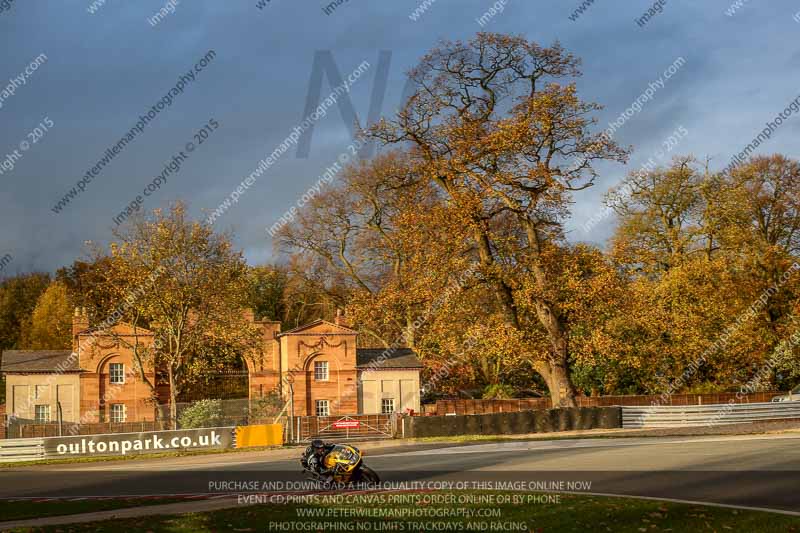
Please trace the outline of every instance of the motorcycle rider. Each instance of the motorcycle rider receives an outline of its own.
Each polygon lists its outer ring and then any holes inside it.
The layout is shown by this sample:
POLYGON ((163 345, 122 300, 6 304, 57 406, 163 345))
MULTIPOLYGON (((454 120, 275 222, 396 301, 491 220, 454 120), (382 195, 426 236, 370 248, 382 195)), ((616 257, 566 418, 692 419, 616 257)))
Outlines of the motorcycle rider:
POLYGON ((336 445, 332 443, 326 443, 320 439, 314 439, 304 453, 301 459, 301 463, 304 468, 315 472, 321 476, 330 476, 334 470, 325 468, 324 463, 324 458, 336 445))

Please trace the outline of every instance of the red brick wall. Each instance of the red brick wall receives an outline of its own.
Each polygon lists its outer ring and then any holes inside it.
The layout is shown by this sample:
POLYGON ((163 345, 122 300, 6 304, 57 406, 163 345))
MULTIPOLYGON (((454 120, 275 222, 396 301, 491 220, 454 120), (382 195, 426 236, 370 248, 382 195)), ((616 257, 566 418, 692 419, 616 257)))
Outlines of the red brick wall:
POLYGON ((329 381, 314 381, 313 366, 310 371, 302 372, 294 372, 294 414, 300 416, 316 416, 316 400, 329 400, 329 415, 350 414, 358 413, 357 396, 357 372, 355 368, 341 371, 329 370, 329 381))
MULTIPOLYGON (((264 321, 253 323, 263 331, 263 345, 259 350, 246 357, 249 371, 249 394, 251 398, 268 394, 281 384, 280 370, 293 369, 295 414, 315 415, 315 400, 328 399, 331 414, 353 414, 358 412, 356 358, 355 351, 357 334, 327 323, 322 323, 286 336, 280 341, 275 337, 280 331, 280 323, 264 321), (325 382, 314 381, 314 361, 329 361, 329 380, 325 382), (281 346, 286 349, 287 368, 281 369, 281 346)), ((82 344, 80 367, 85 371, 81 376, 80 418, 83 424, 110 420, 110 404, 123 403, 127 408, 126 422, 150 421, 154 419, 154 407, 150 402, 150 387, 129 372, 133 367, 133 352, 110 336, 94 338, 84 333, 77 337, 82 344), (110 385, 107 367, 113 362, 125 364, 126 380, 122 386, 110 385), (99 408, 103 410, 102 418, 93 413, 99 408), (109 399, 100 406, 104 394, 109 399)), ((167 384, 157 383, 158 403, 168 403, 169 391, 167 384)), ((118 335, 128 334, 125 324, 116 325, 118 335)), ((283 389, 284 399, 289 400, 288 386, 283 389)), ((152 341, 152 337, 139 337, 146 344, 152 341)), ((134 337, 127 337, 132 344, 134 337)), ((153 380, 151 371, 147 376, 153 380)))
MULTIPOLYGON (((332 324, 321 323, 314 326, 281 337, 281 348, 284 352, 287 367, 282 370, 288 373, 287 381, 292 381, 294 392, 294 414, 300 416, 311 416, 316 414, 316 400, 329 400, 330 415, 358 413, 356 355, 356 333, 338 327, 332 324), (314 376, 314 364, 318 361, 328 361, 329 381, 315 381, 314 376)), ((288 387, 284 387, 284 396, 288 401, 289 395, 288 387)))
POLYGON ((279 369, 280 361, 279 343, 276 338, 281 326, 279 322, 266 321, 254 322, 262 331, 262 347, 247 358, 249 377, 249 394, 251 398, 264 396, 277 389, 280 381, 279 369))
MULTIPOLYGON (((154 407, 150 400, 150 388, 143 382, 131 376, 126 376, 126 381, 123 385, 110 384, 108 373, 85 373, 80 376, 81 400, 81 423, 87 424, 101 422, 101 418, 93 411, 103 410, 102 422, 110 422, 110 404, 126 404, 126 422, 154 421, 154 407)), ((152 381, 155 377, 151 373, 146 376, 152 381)))
POLYGON ((280 379, 280 377, 278 373, 274 371, 265 371, 261 372, 251 372, 249 375, 249 383, 250 397, 253 398, 267 395, 278 387, 280 379))
MULTIPOLYGON (((80 378, 80 407, 79 420, 81 424, 105 422, 110 421, 110 404, 124 404, 126 408, 126 422, 150 421, 154 419, 154 407, 150 401, 151 395, 150 387, 140 379, 134 370, 134 351, 128 347, 137 341, 146 346, 153 342, 153 335, 139 333, 138 337, 133 336, 131 327, 119 322, 113 327, 116 336, 97 333, 93 335, 84 333, 77 335, 80 356, 79 365, 83 372, 80 378), (110 363, 123 363, 125 375, 124 384, 111 384, 108 373, 110 363), (97 414, 102 411, 102 417, 97 414)), ((151 368, 147 375, 152 384, 154 376, 151 368)))

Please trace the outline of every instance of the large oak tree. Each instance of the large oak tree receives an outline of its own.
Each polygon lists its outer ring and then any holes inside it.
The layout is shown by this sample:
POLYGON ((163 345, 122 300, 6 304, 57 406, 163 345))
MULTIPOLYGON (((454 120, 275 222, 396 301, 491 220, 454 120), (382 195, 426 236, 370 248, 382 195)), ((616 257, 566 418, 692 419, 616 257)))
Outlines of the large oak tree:
POLYGON ((554 277, 544 257, 563 244, 563 222, 568 213, 572 193, 591 186, 595 177, 594 163, 601 160, 625 160, 625 153, 607 137, 592 132, 593 114, 600 106, 580 99, 573 79, 579 75, 579 61, 557 44, 546 48, 520 37, 481 33, 468 42, 445 42, 425 56, 410 74, 418 89, 394 119, 381 123, 372 133, 385 143, 406 145, 419 173, 445 194, 453 216, 464 222, 476 249, 480 271, 502 314, 505 328, 517 332, 515 349, 531 360, 547 384, 555 405, 574 406, 574 389, 570 376, 569 323, 555 296, 554 277), (531 338, 535 329, 541 329, 549 345, 541 351, 531 338))

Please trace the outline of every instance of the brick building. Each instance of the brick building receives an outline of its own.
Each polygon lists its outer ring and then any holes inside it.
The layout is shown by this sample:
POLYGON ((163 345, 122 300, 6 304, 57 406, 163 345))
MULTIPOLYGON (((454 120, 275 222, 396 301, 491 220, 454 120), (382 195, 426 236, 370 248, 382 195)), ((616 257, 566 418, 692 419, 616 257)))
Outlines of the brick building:
MULTIPOLYGON (((250 398, 262 396, 277 389, 285 401, 292 400, 292 410, 296 416, 399 412, 409 409, 419 410, 420 362, 411 349, 364 349, 356 347, 358 332, 349 328, 341 315, 333 323, 321 320, 284 332, 279 322, 254 320, 252 311, 247 310, 246 318, 264 334, 262 348, 254 353, 242 355, 246 364, 250 398)), ((72 329, 73 345, 71 350, 11 350, 3 352, 1 371, 6 375, 6 412, 22 421, 40 422, 62 420, 66 423, 127 422, 150 421, 156 417, 149 388, 137 374, 131 345, 150 346, 155 340, 152 332, 120 322, 105 330, 90 327, 85 310, 76 309, 72 329)), ((168 403, 168 387, 160 383, 157 388, 159 403, 168 403)), ((145 376, 152 382, 155 376, 152 368, 145 368, 145 376)))

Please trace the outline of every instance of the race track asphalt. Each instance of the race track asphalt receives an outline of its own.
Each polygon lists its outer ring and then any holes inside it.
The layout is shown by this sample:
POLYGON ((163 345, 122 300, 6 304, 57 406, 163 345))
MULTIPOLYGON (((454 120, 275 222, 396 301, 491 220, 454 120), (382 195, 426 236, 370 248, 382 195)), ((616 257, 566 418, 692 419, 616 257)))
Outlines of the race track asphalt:
MULTIPOLYGON (((470 482, 470 487, 490 487, 499 482, 538 489, 644 496, 800 512, 800 434, 750 436, 617 438, 519 441, 478 444, 423 444, 372 448, 365 444, 365 463, 378 472, 383 481, 422 485, 470 482)), ((297 459, 301 449, 60 465, 44 465, 0 470, 0 498, 97 497, 140 495, 215 494, 301 490, 302 479, 297 459)))

